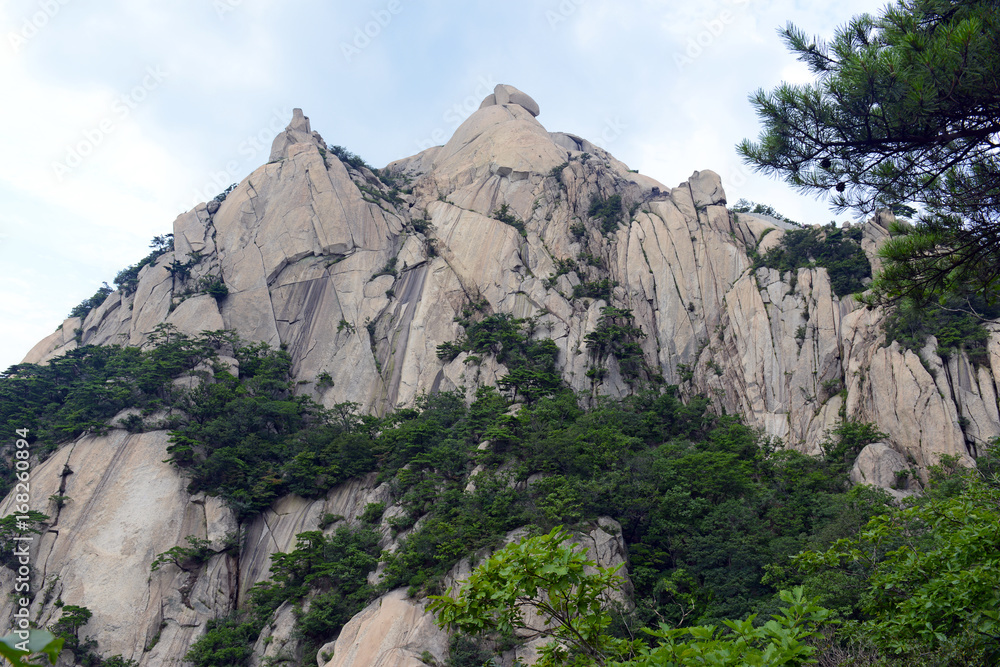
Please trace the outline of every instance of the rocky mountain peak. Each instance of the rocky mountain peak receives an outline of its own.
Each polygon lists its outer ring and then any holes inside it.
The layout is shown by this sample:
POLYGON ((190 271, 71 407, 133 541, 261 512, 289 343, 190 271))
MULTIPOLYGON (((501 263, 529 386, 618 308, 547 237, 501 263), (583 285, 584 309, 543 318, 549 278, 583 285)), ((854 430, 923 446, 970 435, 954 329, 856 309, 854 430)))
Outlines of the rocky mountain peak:
MULTIPOLYGON (((912 350, 880 346, 882 314, 833 293, 827 270, 809 265, 791 272, 756 267, 752 258, 779 244, 790 225, 751 214, 730 214, 722 181, 713 170, 698 170, 674 189, 633 170, 582 136, 549 131, 538 122, 538 103, 517 88, 500 83, 446 143, 372 171, 359 160, 331 154, 300 108, 274 141, 269 163, 254 171, 228 196, 180 215, 174 224, 174 250, 141 269, 133 292, 116 292, 81 320, 71 320, 30 352, 26 361, 43 361, 82 344, 143 343, 155 326, 165 322, 191 334, 228 327, 246 339, 289 348, 303 390, 327 406, 349 400, 377 413, 412 404, 421 392, 494 384, 510 369, 487 359, 477 365, 439 359, 437 348, 462 336, 457 320, 470 303, 485 303, 486 312, 534 318, 559 348, 558 367, 568 385, 581 393, 621 396, 634 390, 615 356, 605 359, 588 352, 587 337, 599 324, 603 307, 630 309, 643 336, 638 341, 651 372, 691 394, 709 394, 718 407, 807 452, 817 453, 827 433, 842 418, 876 422, 892 445, 926 466, 940 453, 963 455, 1000 431, 993 376, 1000 373, 1000 357, 973 365, 960 355, 938 360, 929 347, 922 367, 912 350), (223 282, 229 294, 218 300, 198 286, 223 282), (892 374, 864 373, 875 361, 892 370, 892 374), (941 417, 914 431, 920 413, 941 417), (926 396, 928 404, 915 413, 913 395, 926 396), (934 377, 926 368, 948 369, 934 377)), ((860 243, 873 265, 887 224, 880 216, 865 226, 860 243)))
MULTIPOLYGON (((482 386, 498 387, 510 396, 546 377, 591 403, 675 384, 682 399, 706 396, 718 413, 738 414, 746 423, 805 453, 820 454, 831 430, 846 420, 873 423, 885 438, 859 455, 854 479, 894 485, 911 466, 926 468, 946 453, 971 463, 970 453, 999 434, 1000 335, 994 332, 978 359, 939 347, 931 337, 919 353, 884 338, 884 315, 835 290, 828 269, 807 257, 792 270, 756 261, 790 234, 847 235, 873 263, 891 218, 883 215, 857 229, 807 231, 767 215, 731 212, 719 174, 704 168, 673 188, 638 173, 583 137, 542 127, 537 102, 517 88, 501 83, 445 143, 375 170, 349 151, 329 150, 300 108, 273 142, 270 158, 233 189, 179 216, 173 225, 173 246, 133 267, 136 279, 81 317, 71 318, 30 352, 25 362, 42 363, 84 345, 145 345, 162 324, 190 336, 222 329, 287 352, 297 392, 329 408, 348 405, 377 415, 420 404, 421 396, 454 389, 471 399, 482 386), (483 345, 469 333, 482 323, 512 326, 551 367, 542 372, 497 344, 483 345)), ((174 667, 212 620, 236 609, 266 576, 272 553, 292 551, 302 531, 331 530, 327 517, 356 523, 370 505, 394 503, 391 483, 376 484, 375 473, 339 485, 322 498, 283 497, 243 527, 219 497, 187 491, 187 482, 164 458, 171 439, 164 425, 131 414, 142 423, 138 434, 112 427, 65 444, 32 471, 33 509, 56 516, 35 557, 35 589, 52 592, 35 600, 32 613, 44 625, 60 614, 55 599, 95 610, 85 635, 94 637, 103 653, 138 661, 140 667, 174 667), (193 535, 211 545, 213 554, 203 570, 165 569, 150 577, 149 562, 193 535), (238 552, 223 547, 238 529, 243 545, 238 552), (73 500, 50 510, 55 497, 73 500)), ((324 647, 338 667, 376 664, 359 646, 421 665, 419 647, 442 659, 448 639, 400 589, 357 615, 342 631, 340 644, 324 647)), ((294 606, 286 602, 257 643, 252 667, 298 651, 294 606)), ((598 560, 609 565, 624 561, 620 527, 590 532, 598 560)), ((388 507, 382 524, 384 548, 393 543, 402 506, 388 507)), ((0 616, 10 618, 14 601, 0 598, 0 616)), ((241 372, 236 358, 224 359, 233 374, 241 372)), ((12 512, 13 494, 0 509, 12 512)))
POLYGON ((288 147, 297 144, 310 144, 325 150, 326 145, 319 133, 312 130, 309 118, 304 115, 301 108, 294 108, 291 121, 284 131, 277 135, 273 141, 269 161, 271 162, 288 157, 288 147))
POLYGON ((498 84, 495 88, 494 92, 486 97, 481 104, 480 109, 496 105, 502 106, 513 105, 517 105, 528 111, 533 117, 537 117, 540 112, 539 107, 535 100, 515 87, 505 84, 498 84))

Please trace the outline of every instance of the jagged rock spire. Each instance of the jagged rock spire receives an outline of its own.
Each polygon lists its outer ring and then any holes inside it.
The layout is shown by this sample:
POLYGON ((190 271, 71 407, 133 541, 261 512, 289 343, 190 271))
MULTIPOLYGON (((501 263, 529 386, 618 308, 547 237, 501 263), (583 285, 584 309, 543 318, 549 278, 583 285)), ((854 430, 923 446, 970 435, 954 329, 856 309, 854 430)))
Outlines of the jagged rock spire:
POLYGON ((284 131, 277 135, 272 144, 269 161, 275 161, 287 157, 287 150, 289 146, 299 143, 310 143, 324 149, 326 145, 319 133, 311 130, 309 118, 304 115, 301 108, 294 108, 291 121, 284 131))

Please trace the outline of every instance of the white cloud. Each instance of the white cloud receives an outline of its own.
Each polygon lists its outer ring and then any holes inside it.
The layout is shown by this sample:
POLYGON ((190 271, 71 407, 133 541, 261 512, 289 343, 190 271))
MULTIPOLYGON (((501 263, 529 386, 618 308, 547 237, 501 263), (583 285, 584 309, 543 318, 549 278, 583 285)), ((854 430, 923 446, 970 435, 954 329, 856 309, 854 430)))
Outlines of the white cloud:
POLYGON ((7 39, 39 11, 40 0, 9 0, 0 6, 0 82, 6 94, 0 113, 0 194, 6 204, 0 218, 0 368, 17 361, 37 340, 51 332, 71 308, 124 267, 145 255, 150 237, 167 232, 176 215, 193 204, 197 191, 204 199, 266 162, 272 135, 287 122, 291 107, 302 106, 328 142, 344 144, 376 164, 409 155, 437 129, 449 135, 456 125, 443 114, 480 90, 482 76, 518 86, 539 100, 545 127, 599 139, 611 121, 627 126, 607 147, 628 164, 672 187, 696 169, 712 168, 722 174, 731 197, 744 196, 768 202, 792 217, 829 220, 825 205, 796 196, 785 185, 746 173, 732 149, 738 139, 757 136, 758 124, 746 97, 753 89, 809 79, 774 33, 790 19, 811 33, 830 34, 835 26, 872 5, 863 1, 717 0, 701 3, 649 0, 627 3, 604 0, 512 0, 499 6, 401 0, 402 9, 354 62, 347 62, 338 46, 389 2, 374 0, 337 7, 317 0, 221 0, 233 8, 222 15, 206 0, 122 0, 100 4, 69 0, 16 52, 7 39), (80 165, 58 181, 52 167, 110 118, 115 124, 80 165), (169 74, 123 117, 115 113, 115 102, 141 84, 150 66, 169 74), (693 41, 701 50, 691 64, 679 68, 674 59, 693 41), (551 26, 549 11, 562 19, 551 26))

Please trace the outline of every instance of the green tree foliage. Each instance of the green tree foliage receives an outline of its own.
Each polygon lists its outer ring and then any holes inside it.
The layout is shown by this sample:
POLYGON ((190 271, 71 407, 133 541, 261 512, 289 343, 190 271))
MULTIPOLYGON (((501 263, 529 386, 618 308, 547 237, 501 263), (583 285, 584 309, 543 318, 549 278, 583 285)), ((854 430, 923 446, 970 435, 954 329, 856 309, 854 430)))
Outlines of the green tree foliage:
POLYGON ((104 300, 114 291, 105 281, 101 287, 97 290, 93 296, 83 301, 71 310, 68 317, 74 317, 85 318, 91 310, 103 304, 104 300))
POLYGON ((911 202, 925 209, 916 231, 887 242, 882 254, 888 260, 875 294, 883 301, 906 295, 920 298, 953 285, 971 285, 976 290, 992 287, 1000 275, 1000 175, 996 139, 1000 125, 1000 7, 988 0, 903 0, 887 6, 879 15, 861 14, 837 30, 831 43, 811 38, 791 24, 782 33, 787 45, 817 76, 816 84, 797 86, 784 84, 772 92, 758 91, 751 98, 765 127, 757 143, 743 141, 738 148, 746 161, 762 171, 780 176, 806 193, 833 193, 832 201, 836 210, 855 209, 863 214, 911 202))
MULTIPOLYGON (((75 349, 42 365, 24 364, 12 366, 0 375, 0 423, 11 432, 19 428, 29 429, 32 451, 43 458, 59 444, 88 431, 100 432, 110 426, 109 419, 126 408, 138 408, 149 413, 172 404, 180 394, 171 381, 214 357, 218 346, 222 345, 227 337, 217 333, 193 338, 179 334, 168 327, 161 327, 150 336, 148 349, 114 346, 86 346, 75 349)), ((4 478, 9 483, 12 471, 6 461, 4 478)))
POLYGON ((515 228, 521 236, 528 236, 524 222, 517 218, 515 214, 510 209, 509 205, 504 202, 492 215, 493 218, 515 228))
POLYGON ((222 301, 229 294, 229 290, 220 277, 213 275, 207 275, 199 279, 199 288, 206 294, 210 295, 218 301, 222 301))
MULTIPOLYGON (((789 590, 799 585, 817 597, 821 605, 834 611, 838 618, 850 618, 854 616, 862 598, 867 593, 867 581, 861 572, 854 570, 837 571, 831 570, 804 572, 792 564, 792 559, 798 554, 793 552, 766 565, 762 583, 777 589, 789 590)), ((824 550, 839 539, 856 537, 873 517, 889 512, 896 506, 888 493, 880 488, 861 485, 851 488, 848 492, 830 497, 831 519, 821 524, 805 541, 804 550, 824 550)), ((772 610, 776 601, 772 599, 771 603, 758 607, 763 612, 772 610)))
POLYGON ((571 664, 606 664, 606 656, 628 653, 627 643, 609 636, 606 631, 611 622, 608 594, 619 588, 623 580, 615 573, 617 568, 597 567, 572 545, 562 546, 571 536, 559 528, 554 528, 550 533, 524 539, 497 552, 477 567, 465 582, 457 595, 434 596, 427 610, 435 613, 441 626, 472 634, 497 632, 505 636, 542 637, 555 639, 540 649, 540 659, 535 663, 541 667, 571 664), (584 661, 570 661, 570 656, 583 656, 584 661))
POLYGON ((214 201, 220 203, 224 202, 228 196, 230 194, 238 187, 238 183, 232 183, 224 190, 217 195, 213 199, 214 201))
POLYGON ((482 667, 487 664, 494 654, 486 649, 479 642, 460 634, 454 633, 449 644, 449 657, 444 667, 482 667))
MULTIPOLYGON (((808 599, 782 600, 777 593, 801 584, 846 620, 864 622, 872 567, 857 563, 800 574, 788 567, 789 557, 803 550, 822 552, 841 538, 856 538, 863 525, 886 508, 885 496, 861 488, 845 494, 845 471, 861 446, 882 436, 870 425, 847 422, 833 433, 824 459, 789 451, 732 418, 711 414, 705 397, 681 401, 675 387, 660 387, 617 400, 590 398, 585 410, 571 391, 557 384, 538 394, 483 387, 469 406, 460 392, 434 393, 384 417, 358 416, 356 404, 345 403, 326 411, 295 392, 288 353, 217 332, 190 338, 164 328, 147 349, 101 348, 42 367, 15 367, 0 384, 5 419, 21 428, 28 417, 39 441, 55 443, 82 428, 102 428, 121 406, 173 411, 171 453, 195 488, 223 497, 244 520, 288 492, 316 498, 339 483, 375 470, 392 494, 392 512, 372 511, 362 530, 304 533, 294 553, 275 556, 271 582, 255 589, 244 609, 216 622, 188 658, 197 665, 246 664, 251 646, 276 608, 286 600, 300 605, 300 628, 309 647, 328 642, 347 618, 381 591, 400 586, 438 594, 443 575, 461 559, 498 546, 508 531, 527 526, 543 534, 564 523, 589 531, 600 516, 618 521, 628 552, 636 609, 626 621, 633 627, 663 623, 685 632, 659 636, 660 643, 715 650, 741 632, 745 646, 765 652, 773 636, 723 623, 755 614, 781 616, 780 607, 809 606, 808 599), (366 576, 379 560, 376 529, 400 533, 399 549, 383 556, 383 578, 378 591, 368 587, 366 576), (172 379, 196 369, 202 382, 183 390, 172 379), (239 376, 216 360, 221 349, 239 360, 239 376), (511 402, 528 394, 532 399, 513 412, 511 402), (114 397, 102 404, 91 397, 114 397)), ((513 369, 552 369, 551 341, 534 339, 530 321, 480 315, 470 306, 460 347, 474 355, 494 355, 513 369)), ((593 348, 614 353, 617 337, 631 335, 626 311, 609 311, 608 325, 593 338, 593 348)), ((193 567, 210 551, 198 542, 163 553, 159 563, 193 567)), ((812 612, 801 610, 784 626, 789 647, 807 640, 812 612)), ((944 461, 938 496, 958 498, 966 485, 953 482, 954 464, 944 461)), ((629 637, 619 614, 603 632, 618 641, 629 637)), ((947 628, 939 631, 960 650, 982 650, 947 628)))
POLYGON ((603 279, 592 281, 586 281, 574 286, 572 294, 573 298, 585 298, 602 299, 609 302, 611 299, 613 287, 618 284, 608 278, 601 278, 603 279))
POLYGON ((845 230, 831 224, 827 226, 785 231, 779 244, 771 248, 755 261, 754 269, 762 266, 776 269, 783 273, 805 267, 822 267, 827 269, 833 291, 840 298, 864 290, 864 281, 872 277, 870 262, 861 247, 861 227, 845 230))
POLYGON ((483 356, 491 355, 508 368, 508 374, 498 381, 501 388, 530 403, 543 396, 554 393, 563 387, 561 376, 555 364, 559 351, 553 340, 534 338, 534 321, 529 319, 517 319, 508 314, 493 314, 474 322, 467 318, 459 321, 465 328, 465 337, 457 342, 446 342, 437 347, 438 357, 447 361, 453 360, 462 352, 469 352, 474 356, 469 358, 476 362, 483 356))
POLYGON ((955 494, 933 493, 909 506, 873 517, 857 537, 838 540, 829 550, 806 552, 793 559, 804 571, 839 571, 864 578, 865 587, 851 632, 904 664, 994 665, 1000 656, 1000 487, 972 476, 959 485, 955 494))
POLYGON ((247 620, 243 614, 235 614, 221 619, 212 619, 207 622, 205 634, 195 641, 184 658, 195 667, 244 667, 248 665, 253 652, 253 647, 267 618, 258 622, 257 619, 247 620))
POLYGON ((770 205, 756 202, 742 198, 734 205, 729 209, 734 213, 751 213, 765 215, 799 227, 803 225, 788 218, 779 212, 770 205))
MULTIPOLYGON (((34 452, 44 456, 61 443, 88 431, 100 432, 112 426, 108 420, 128 407, 142 411, 129 422, 130 431, 144 428, 144 416, 169 408, 170 419, 151 425, 171 430, 170 459, 191 478, 190 488, 220 495, 244 518, 267 507, 275 498, 289 492, 313 498, 345 480, 374 469, 376 463, 370 434, 358 426, 365 421, 351 417, 352 408, 346 405, 327 412, 306 397, 295 395, 289 354, 262 344, 244 344, 227 332, 208 332, 192 338, 163 326, 152 335, 147 349, 113 346, 87 346, 73 350, 43 366, 24 364, 11 367, 0 379, 0 422, 10 429, 29 428, 34 452), (240 362, 238 378, 218 362, 218 351, 224 348, 240 362), (172 380, 194 372, 201 381, 193 390, 179 387, 172 380)), ((13 480, 12 464, 5 459, 3 471, 7 485, 13 480)))
POLYGON ((494 388, 482 388, 472 406, 466 406, 460 394, 446 393, 423 397, 415 410, 397 411, 378 438, 378 455, 384 462, 381 478, 391 478, 399 491, 399 503, 406 513, 390 521, 394 529, 405 530, 421 519, 421 527, 403 539, 398 551, 386 557, 385 586, 410 586, 417 589, 432 585, 460 558, 486 546, 492 546, 502 534, 524 524, 523 506, 517 502, 519 495, 499 478, 484 474, 476 478, 475 491, 466 494, 467 475, 477 461, 479 438, 487 437, 496 421, 504 419, 508 403, 494 388))
MULTIPOLYGON (((628 550, 641 624, 656 618, 682 626, 743 617, 759 609, 775 611, 776 586, 761 581, 769 566, 806 547, 818 548, 849 533, 842 466, 775 448, 774 443, 731 418, 711 415, 704 397, 682 402, 672 386, 582 408, 574 394, 556 383, 539 393, 481 388, 470 406, 459 393, 445 392, 420 397, 413 409, 400 409, 382 418, 360 416, 349 402, 326 411, 295 393, 287 353, 216 332, 191 339, 163 329, 147 350, 102 348, 52 364, 8 377, 10 396, 34 398, 1 403, 35 409, 37 433, 74 406, 99 406, 86 392, 108 392, 117 399, 100 412, 74 414, 74 430, 84 421, 102 425, 122 406, 173 410, 170 453, 196 489, 222 496, 244 520, 288 492, 315 498, 343 481, 375 470, 391 486, 398 511, 386 517, 374 512, 370 521, 405 533, 396 552, 384 555, 384 586, 436 591, 444 574, 462 558, 497 545, 507 532, 532 523, 544 532, 564 523, 585 526, 602 515, 619 521, 628 550), (206 368, 195 388, 181 390, 170 380, 197 367, 206 368), (239 376, 214 360, 222 347, 239 360, 239 376), (526 395, 533 397, 517 413, 509 412, 512 399, 526 395), (469 488, 469 473, 481 465, 469 488)), ((259 589, 253 607, 221 621, 202 647, 208 665, 222 648, 233 649, 235 638, 255 634, 279 602, 310 593, 318 598, 315 615, 301 621, 317 642, 374 592, 333 583, 333 575, 322 574, 325 554, 276 572, 276 587, 259 589)), ((514 370, 555 372, 549 342, 532 339, 530 322, 490 316, 473 323, 471 307, 462 346, 473 353, 495 355, 514 370)), ((618 334, 632 335, 624 311, 611 311, 607 324, 593 339, 594 348, 614 351, 618 334)), ((197 558, 210 555, 197 543, 163 554, 161 561, 195 566, 197 558)), ((354 549, 363 571, 378 557, 363 545, 354 549)))
POLYGON ((415 408, 407 410, 398 410, 386 419, 384 423, 387 427, 378 438, 377 456, 382 460, 382 474, 389 477, 408 464, 412 470, 435 469, 453 478, 464 472, 467 450, 455 451, 457 447, 453 442, 466 417, 468 408, 458 392, 442 392, 434 395, 423 395, 417 399, 415 408))
POLYGON ((976 294, 967 289, 953 289, 935 299, 919 300, 909 297, 901 299, 889 313, 883 323, 887 345, 895 339, 904 348, 918 352, 923 349, 929 336, 935 336, 937 343, 936 354, 946 358, 963 351, 975 365, 984 365, 988 363, 987 345, 989 338, 989 332, 984 325, 984 321, 1000 317, 1000 303, 990 301, 982 294, 976 294))
POLYGON ((588 216, 597 219, 600 223, 601 232, 606 235, 612 233, 617 230, 621 223, 625 221, 625 212, 621 195, 616 194, 606 198, 601 198, 596 195, 593 198, 588 209, 588 216))
POLYGON ((17 634, 11 634, 0 638, 0 654, 14 667, 41 667, 47 663, 39 662, 43 654, 48 664, 55 666, 65 640, 55 637, 50 631, 30 628, 28 638, 25 639, 17 634))
POLYGON ((224 367, 217 367, 210 382, 204 382, 185 394, 178 406, 188 418, 171 433, 170 459, 189 474, 191 491, 203 490, 222 496, 241 518, 263 510, 276 498, 289 492, 313 498, 345 480, 373 469, 375 462, 370 435, 351 429, 353 422, 342 414, 328 413, 306 397, 295 395, 291 372, 291 359, 287 352, 258 343, 236 346, 234 353, 239 363, 239 377, 234 376, 224 367))
POLYGON ((380 536, 370 528, 352 529, 343 526, 328 536, 317 530, 298 534, 296 548, 290 552, 273 554, 269 581, 257 584, 251 591, 250 602, 246 607, 224 618, 208 621, 206 632, 191 647, 185 658, 196 667, 246 667, 253 653, 253 646, 274 611, 285 601, 301 602, 311 595, 307 613, 300 603, 296 608, 298 623, 296 631, 305 642, 305 652, 314 654, 320 645, 336 635, 344 624, 368 602, 373 592, 367 581, 368 575, 378 562, 378 543, 380 536))
POLYGON ((146 266, 154 263, 163 255, 173 250, 173 234, 154 237, 150 245, 152 251, 144 258, 137 263, 124 269, 117 274, 114 280, 115 286, 125 295, 132 294, 138 286, 139 278, 139 272, 146 266))
POLYGON ((428 609, 437 615, 439 625, 471 634, 493 633, 554 639, 539 650, 539 667, 602 665, 630 666, 691 665, 794 665, 814 663, 820 628, 830 622, 830 612, 803 596, 802 588, 780 594, 787 606, 771 620, 758 626, 753 615, 744 620, 723 622, 730 632, 720 632, 716 626, 674 628, 662 623, 659 629, 645 632, 659 641, 651 648, 645 641, 620 639, 607 632, 611 624, 610 595, 618 593, 622 579, 610 568, 597 567, 572 545, 564 546, 570 535, 558 527, 546 535, 530 537, 499 550, 474 570, 456 595, 434 596, 428 609))
POLYGON ((791 591, 780 591, 779 598, 787 605, 764 624, 756 624, 756 614, 742 620, 726 620, 722 622, 727 631, 712 625, 684 628, 672 628, 662 623, 658 630, 645 630, 648 634, 658 639, 657 646, 641 648, 637 657, 622 663, 613 663, 618 667, 702 666, 733 667, 816 664, 819 651, 817 645, 823 636, 821 629, 833 625, 831 612, 804 596, 803 589, 799 587, 791 591))
MULTIPOLYGON (((581 410, 573 393, 564 392, 540 399, 515 415, 506 415, 496 393, 484 390, 472 407, 417 451, 404 468, 405 455, 392 464, 409 526, 420 519, 419 527, 404 538, 398 551, 386 558, 385 585, 434 591, 442 575, 461 557, 495 545, 507 531, 531 523, 546 531, 563 523, 582 524, 605 515, 619 521, 629 551, 631 576, 643 618, 661 617, 676 623, 706 622, 743 616, 771 603, 776 588, 761 582, 766 566, 813 544, 810 536, 839 520, 845 477, 825 461, 774 449, 773 443, 730 418, 710 416, 704 398, 682 403, 672 387, 660 392, 644 392, 624 400, 603 402, 589 411, 581 410), (466 471, 479 462, 487 468, 474 479, 475 491, 465 493, 466 478, 450 472, 459 460, 466 471), (511 486, 536 475, 542 476, 521 493, 511 486), (487 452, 475 449, 481 437, 491 440, 487 452), (446 446, 432 460, 426 453, 438 450, 437 441, 446 446), (491 423, 483 429, 480 414, 489 414, 491 423)), ((421 420, 433 419, 433 408, 418 415, 421 420)), ((833 531, 830 540, 844 535, 833 531)))
POLYGON ((884 440, 889 436, 882 432, 872 423, 844 420, 828 433, 828 438, 822 445, 826 460, 832 465, 844 472, 849 471, 863 448, 869 444, 884 440))
POLYGON ((318 530, 297 535, 297 546, 293 552, 275 554, 272 558, 272 582, 281 589, 281 595, 287 599, 303 598, 309 591, 319 591, 310 601, 308 612, 298 611, 299 622, 297 630, 307 641, 308 646, 315 649, 337 633, 344 624, 367 603, 374 591, 367 581, 368 575, 378 563, 380 552, 378 546, 380 535, 370 527, 356 528, 341 527, 328 537, 318 530))
POLYGON ((80 637, 80 629, 87 624, 93 615, 89 608, 76 605, 65 605, 57 599, 56 606, 61 607, 61 614, 58 620, 50 628, 56 637, 63 641, 64 648, 72 652, 76 663, 86 667, 102 667, 107 664, 123 667, 134 667, 135 663, 130 661, 124 661, 120 655, 107 660, 103 659, 96 653, 97 643, 92 637, 80 637))
POLYGON ((678 624, 716 622, 721 619, 741 617, 765 605, 776 590, 761 581, 768 564, 782 561, 808 544, 810 537, 837 519, 839 507, 836 501, 843 489, 843 477, 823 463, 792 451, 775 451, 751 431, 734 423, 714 428, 708 442, 698 444, 666 443, 655 450, 643 487, 651 500, 634 499, 624 527, 636 532, 629 547, 637 596, 645 608, 655 611, 662 619, 678 624))
POLYGON ((151 564, 151 571, 156 571, 166 564, 172 564, 181 569, 187 571, 197 570, 204 563, 211 559, 217 552, 211 549, 209 540, 187 535, 186 540, 190 546, 186 547, 176 546, 157 555, 151 564))
POLYGON ((630 310, 611 307, 604 307, 596 328, 585 336, 587 347, 595 357, 598 363, 609 356, 615 356, 623 377, 630 383, 637 383, 642 380, 648 380, 656 375, 646 362, 639 343, 640 339, 645 337, 645 333, 635 325, 634 318, 630 310))
POLYGON ((49 516, 35 510, 30 510, 23 514, 10 514, 0 519, 0 566, 5 566, 16 572, 19 563, 18 555, 14 552, 19 542, 17 538, 32 534, 39 535, 43 533, 40 525, 49 520, 49 516))
POLYGON ((61 611, 61 615, 55 626, 57 633, 61 633, 70 637, 74 640, 78 640, 79 630, 82 626, 86 624, 92 616, 92 612, 88 608, 75 605, 63 605, 61 611))
POLYGON ((360 156, 339 145, 329 145, 328 150, 333 154, 342 162, 358 170, 367 169, 373 171, 377 171, 360 156))

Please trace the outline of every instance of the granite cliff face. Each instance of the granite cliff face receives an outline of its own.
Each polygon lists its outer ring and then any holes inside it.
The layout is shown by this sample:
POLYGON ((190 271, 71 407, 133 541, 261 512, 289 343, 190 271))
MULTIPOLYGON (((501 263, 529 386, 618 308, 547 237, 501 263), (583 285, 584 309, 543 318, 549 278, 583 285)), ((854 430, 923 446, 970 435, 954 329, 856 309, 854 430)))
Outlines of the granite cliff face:
MULTIPOLYGON (((890 437, 859 458, 858 481, 886 480, 909 460, 926 467, 946 453, 967 460, 976 447, 1000 434, 996 384, 1000 374, 1000 336, 992 335, 988 364, 975 366, 961 354, 942 361, 930 340, 922 357, 883 342, 880 313, 834 295, 826 269, 800 269, 795 276, 752 266, 749 252, 774 246, 785 232, 778 223, 761 216, 730 214, 719 175, 701 170, 673 189, 637 173, 585 139, 544 129, 534 99, 502 84, 444 145, 392 163, 381 172, 409 184, 405 195, 367 168, 336 157, 298 109, 288 128, 275 139, 269 162, 249 175, 221 202, 205 203, 179 216, 173 224, 174 249, 143 269, 134 294, 115 292, 83 319, 71 319, 33 348, 24 361, 40 363, 81 344, 144 343, 157 324, 168 323, 187 333, 230 328, 247 340, 287 346, 302 390, 327 406, 351 400, 378 414, 412 404, 421 393, 494 384, 507 370, 489 359, 478 365, 438 359, 437 346, 462 334, 455 319, 470 302, 484 302, 488 312, 537 318, 536 332, 557 342, 562 378, 583 394, 621 396, 633 390, 613 358, 598 382, 586 374, 594 364, 585 342, 607 304, 632 309, 647 364, 688 395, 699 393, 791 446, 813 454, 841 417, 873 422, 890 437), (589 214, 592 202, 621 197, 622 224, 604 225, 589 214), (221 278, 230 293, 220 301, 196 290, 202 278, 221 278), (189 266, 189 276, 170 269, 175 262, 189 266)), ((219 548, 236 526, 233 514, 214 498, 187 494, 185 480, 165 462, 166 433, 131 434, 115 430, 68 444, 35 469, 33 499, 61 493, 74 501, 59 509, 38 499, 36 508, 54 517, 34 556, 39 595, 32 609, 42 624, 56 618, 55 598, 90 607, 95 615, 82 632, 97 639, 102 655, 120 653, 145 667, 178 663, 209 620, 233 609, 254 583, 266 577, 270 554, 293 547, 296 533, 317 529, 325 512, 354 519, 368 503, 389 498, 384 487, 350 482, 318 502, 286 497, 246 529, 247 540, 239 556, 220 554, 199 571, 148 572, 152 558, 193 534, 219 548)), ((380 636, 379 650, 369 656, 331 645, 332 665, 420 665, 421 650, 440 658, 446 642, 416 603, 397 591, 358 615, 341 637, 380 636)), ((287 614, 272 628, 273 640, 258 642, 261 660, 292 644, 287 614)), ((888 230, 881 216, 863 225, 864 247, 871 257, 888 230)), ((604 553, 601 562, 622 562, 621 545, 604 553)), ((0 571, 0 588, 12 583, 6 569, 0 571)), ((11 601, 4 597, 0 614, 8 617, 11 601)))

